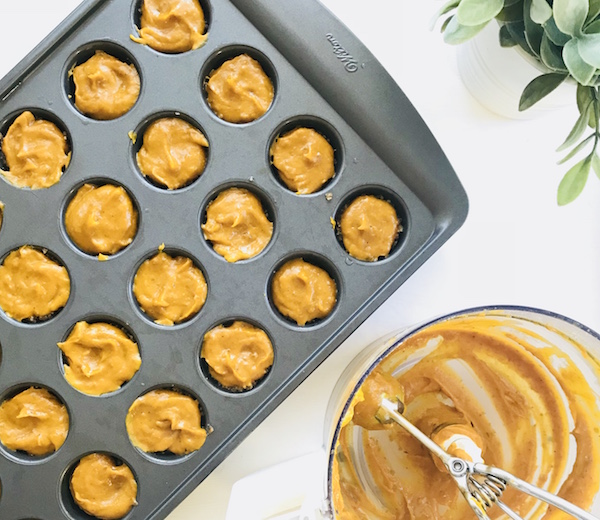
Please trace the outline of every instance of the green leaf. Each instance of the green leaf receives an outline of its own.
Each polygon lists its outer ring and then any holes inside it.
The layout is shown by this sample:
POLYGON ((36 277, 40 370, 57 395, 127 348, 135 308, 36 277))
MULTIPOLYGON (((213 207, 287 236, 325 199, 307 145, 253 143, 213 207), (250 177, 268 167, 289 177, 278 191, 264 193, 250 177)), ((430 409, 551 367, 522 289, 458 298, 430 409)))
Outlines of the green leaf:
POLYGON ((546 33, 552 42, 556 45, 560 47, 564 46, 572 37, 562 32, 558 28, 553 16, 544 25, 544 29, 546 33))
POLYGON ((597 176, 600 178, 600 157, 596 154, 594 154, 592 158, 592 166, 597 176))
POLYGON ((517 22, 523 20, 523 10, 522 3, 515 3, 510 5, 507 4, 502 10, 496 17, 498 21, 507 23, 510 22, 517 22))
POLYGON ((519 111, 523 111, 529 108, 554 90, 565 80, 568 75, 563 73, 548 73, 537 77, 526 86, 521 96, 519 103, 519 111))
POLYGON ((553 12, 555 21, 558 28, 564 33, 573 36, 578 36, 581 32, 584 23, 588 14, 589 8, 588 0, 554 0, 553 5, 553 12))
POLYGON ((585 33, 588 34, 596 34, 600 33, 600 20, 596 20, 585 28, 585 33))
POLYGON ((525 0, 524 5, 524 14, 525 36, 530 47, 538 57, 540 54, 541 42, 544 34, 543 27, 534 22, 531 18, 530 13, 532 2, 534 0, 525 0))
POLYGON ((501 46, 505 48, 513 47, 518 44, 512 37, 506 25, 501 25, 499 33, 499 42, 501 46))
POLYGON ((518 3, 524 1, 522 0, 505 0, 504 2, 504 6, 505 8, 509 6, 511 6, 518 3))
POLYGON ((450 16, 443 22, 440 28, 440 32, 443 33, 446 29, 453 16, 450 16))
POLYGON ((464 26, 478 26, 488 22, 494 18, 503 8, 504 4, 504 0, 462 0, 457 9, 458 22, 464 26))
POLYGON ((506 25, 511 36, 518 44, 521 48, 534 57, 538 57, 536 55, 529 45, 525 36, 525 32, 524 21, 519 22, 507 23, 506 25))
POLYGON ((542 61, 549 69, 563 72, 567 72, 567 69, 562 58, 562 49, 554 44, 550 39, 546 33, 544 33, 541 44, 540 55, 542 61))
POLYGON ((576 155, 582 150, 583 150, 585 146, 589 144, 591 140, 596 135, 592 134, 586 138, 575 147, 564 157, 556 164, 562 164, 568 161, 576 155))
MULTIPOLYGON (((584 111, 587 105, 595 99, 594 95, 594 91, 593 87, 584 86, 578 83, 577 88, 577 105, 580 113, 584 111)), ((591 128, 595 128, 596 126, 595 116, 592 111, 587 125, 591 128)))
POLYGON ((584 159, 573 166, 565 175, 561 181, 558 188, 557 199, 558 204, 561 206, 568 204, 576 199, 581 193, 587 181, 591 167, 591 156, 589 156, 584 159))
POLYGON ((552 15, 552 9, 546 0, 532 0, 529 15, 532 20, 536 23, 541 25, 545 23, 552 15))
POLYGON ((586 22, 588 22, 588 23, 593 20, 599 15, 600 15, 600 0, 589 0, 589 11, 586 22))
POLYGON ((594 67, 583 60, 580 55, 578 49, 578 40, 574 38, 565 45, 563 49, 563 59, 570 73, 577 82, 583 85, 588 85, 594 75, 595 67, 594 67))
POLYGON ((581 112, 573 128, 564 142, 557 148, 557 153, 568 148, 573 145, 576 141, 580 139, 584 132, 587 127, 587 122, 588 124, 590 110, 592 109, 593 104, 591 101, 586 108, 581 112))
POLYGON ((448 13, 459 5, 460 0, 449 0, 435 13, 430 22, 430 30, 433 30, 438 20, 444 15, 448 13))
POLYGON ((449 44, 460 44, 466 42, 480 32, 487 24, 487 23, 477 26, 464 26, 458 23, 457 16, 453 16, 450 20, 444 32, 444 41, 449 44))
POLYGON ((580 55, 583 60, 590 65, 596 68, 600 68, 600 34, 594 34, 592 35, 584 34, 577 39, 577 47, 580 55))

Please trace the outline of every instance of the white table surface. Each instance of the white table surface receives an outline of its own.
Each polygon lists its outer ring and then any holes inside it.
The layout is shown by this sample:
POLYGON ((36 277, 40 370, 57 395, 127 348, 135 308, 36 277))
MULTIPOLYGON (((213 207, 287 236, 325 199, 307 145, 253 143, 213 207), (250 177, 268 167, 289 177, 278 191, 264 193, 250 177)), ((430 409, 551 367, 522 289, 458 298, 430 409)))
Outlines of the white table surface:
MULTIPOLYGON (((583 194, 573 204, 561 208, 556 205, 556 188, 566 169, 555 164, 558 157, 554 151, 567 134, 577 115, 575 109, 569 107, 530 121, 509 120, 493 115, 475 102, 463 86, 457 72, 455 48, 445 45, 437 31, 429 32, 429 19, 441 3, 437 0, 322 0, 369 48, 393 76, 425 120, 450 159, 470 198, 470 211, 465 225, 353 334, 190 495, 167 519, 172 520, 224 520, 232 484, 242 477, 260 469, 318 449, 322 443, 325 410, 331 389, 345 366, 363 346, 390 331, 447 312, 484 304, 512 304, 533 306, 561 313, 600 331, 600 180, 592 173, 583 194)), ((76 0, 0 0, 0 77, 6 73, 80 2, 76 0)))

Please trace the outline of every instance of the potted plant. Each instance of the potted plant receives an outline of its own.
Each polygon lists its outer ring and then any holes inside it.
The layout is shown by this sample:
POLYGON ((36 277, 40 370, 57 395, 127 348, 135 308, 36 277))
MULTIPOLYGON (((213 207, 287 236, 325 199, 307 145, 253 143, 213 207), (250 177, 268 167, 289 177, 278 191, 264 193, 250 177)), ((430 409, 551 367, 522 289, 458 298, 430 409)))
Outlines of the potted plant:
POLYGON ((557 151, 570 151, 559 161, 560 165, 578 156, 578 161, 567 171, 559 185, 557 199, 559 205, 565 205, 576 199, 582 191, 592 169, 600 179, 600 0, 449 0, 437 13, 435 20, 442 20, 441 29, 445 41, 450 44, 460 44, 472 38, 494 19, 498 22, 500 46, 505 47, 518 46, 539 63, 544 71, 526 86, 520 98, 519 111, 526 110, 553 91, 566 80, 576 82, 576 102, 580 115, 564 142, 558 147, 557 151))

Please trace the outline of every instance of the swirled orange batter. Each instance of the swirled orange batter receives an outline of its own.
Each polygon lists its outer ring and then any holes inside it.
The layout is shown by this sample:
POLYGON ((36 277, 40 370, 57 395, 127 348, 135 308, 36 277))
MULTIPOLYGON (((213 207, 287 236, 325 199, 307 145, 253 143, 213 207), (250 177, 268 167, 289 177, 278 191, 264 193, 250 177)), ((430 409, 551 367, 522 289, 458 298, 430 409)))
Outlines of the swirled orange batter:
POLYGON ((0 173, 14 186, 34 189, 47 188, 59 182, 62 174, 70 162, 71 154, 66 137, 54 123, 41 119, 36 119, 31 112, 25 111, 14 120, 1 142, 2 152, 6 160, 8 171, 0 169, 0 173))
POLYGON ((206 333, 204 337, 200 356, 207 362, 211 376, 223 386, 229 389, 240 390, 252 388, 258 380, 262 378, 273 364, 274 357, 272 344, 268 336, 263 330, 243 321, 235 321, 229 326, 219 325, 206 333))
POLYGON ((189 318, 194 315, 201 309, 205 302, 207 294, 207 285, 201 270, 194 265, 191 259, 183 256, 172 257, 161 251, 155 256, 143 262, 136 274, 133 283, 133 293, 141 308, 148 315, 157 323, 163 325, 173 325, 189 318))
POLYGON ((204 170, 206 163, 206 150, 209 144, 205 136, 196 128, 187 122, 179 118, 162 118, 152 123, 145 131, 143 137, 143 143, 136 157, 138 165, 142 174, 147 177, 171 190, 182 188, 200 176, 204 170))
POLYGON ((66 357, 67 362, 64 366, 65 378, 75 388, 89 395, 100 395, 119 389, 123 383, 129 381, 138 370, 141 364, 141 360, 138 347, 122 330, 115 326, 107 323, 97 323, 89 324, 83 320, 76 324, 66 340, 57 344, 66 357))
POLYGON ((1 231, 3 223, 4 213, 4 207, 5 207, 4 203, 0 201, 0 231, 1 231))
POLYGON ((396 212, 393 206, 388 202, 371 195, 364 195, 357 198, 343 211, 340 221, 340 229, 344 246, 350 255, 360 260, 372 262, 388 256, 394 243, 402 229, 396 212))
POLYGON ((101 50, 97 50, 93 56, 73 69, 72 75, 75 86, 74 103, 78 110, 91 118, 101 120, 110 120, 121 116, 130 110, 138 99, 140 88, 140 78, 134 65, 130 65, 101 50))
POLYGON ((68 235, 79 248, 85 252, 92 254, 114 254, 130 244, 135 236, 137 231, 138 214, 129 195, 123 187, 108 184, 100 186, 85 184, 77 192, 67 207, 65 214, 65 227, 68 235))
POLYGON ((210 75, 206 85, 207 98, 210 107, 218 117, 232 123, 246 123, 257 119, 266 113, 272 103, 274 95, 273 84, 260 65, 256 60, 245 54, 242 54, 227 61, 214 71, 210 75))
POLYGON ((82 458, 74 469, 70 482, 70 490, 75 503, 87 514, 103 520, 117 520, 125 516, 137 503, 137 483, 131 469, 124 463, 118 464, 108 455, 97 453, 92 453, 82 458))
POLYGON ((207 434, 206 430, 201 427, 201 416, 198 402, 192 398, 172 390, 161 389, 151 391, 135 400, 129 409, 126 419, 126 426, 131 442, 142 451, 154 453, 169 451, 177 455, 183 455, 197 450, 204 444, 207 434))
POLYGON ((337 287, 335 282, 325 270, 298 258, 286 262, 275 274, 272 281, 272 294, 273 302, 280 313, 295 321, 298 325, 302 326, 314 320, 327 317, 333 309, 337 300, 337 287))
POLYGON ((206 41, 204 14, 198 0, 143 0, 141 11, 141 26, 139 30, 139 38, 131 35, 131 39, 138 43, 145 44, 158 51, 168 53, 178 53, 196 49, 202 46, 206 41))
POLYGON ((69 428, 69 417, 66 407, 53 395, 45 389, 31 387, 4 401, 0 406, 0 442, 9 449, 24 451, 31 455, 38 456, 46 455, 59 449, 66 439, 69 428))
MULTIPOLYGON (((502 317, 457 317, 431 326, 411 336, 380 363, 378 369, 385 374, 393 374, 404 389, 405 416, 420 429, 453 454, 481 458, 488 464, 502 468, 531 483, 589 510, 600 487, 600 438, 598 431, 600 412, 596 391, 600 375, 600 365, 583 347, 554 332, 551 341, 543 328, 509 323, 502 317)), ((462 520, 475 517, 452 479, 425 447, 399 426, 379 431, 354 429, 355 419, 342 428, 333 463, 332 494, 337 520, 400 520, 417 519, 462 520), (363 452, 372 484, 368 493, 355 463, 356 452, 363 452)), ((523 518, 565 520, 571 517, 509 487, 501 499, 523 518)), ((500 518, 503 513, 496 508, 488 511, 492 519, 500 518)))
POLYGON ((268 245, 273 233, 273 223, 268 220, 260 201, 257 197, 246 189, 233 187, 221 192, 208 206, 206 212, 206 221, 202 226, 205 239, 211 242, 214 250, 229 262, 234 262, 256 256, 268 245))
POLYGON ((270 151, 272 162, 278 172, 281 179, 289 189, 299 194, 310 194, 320 189, 335 174, 334 163, 334 151, 330 143, 319 133, 313 129, 301 127, 293 130, 277 138, 272 145, 270 151))
POLYGON ((0 267, 0 308, 11 318, 21 321, 31 319, 37 320, 45 318, 61 308, 66 304, 70 294, 70 279, 65 267, 58 264, 39 251, 29 246, 23 246, 8 255, 0 267))

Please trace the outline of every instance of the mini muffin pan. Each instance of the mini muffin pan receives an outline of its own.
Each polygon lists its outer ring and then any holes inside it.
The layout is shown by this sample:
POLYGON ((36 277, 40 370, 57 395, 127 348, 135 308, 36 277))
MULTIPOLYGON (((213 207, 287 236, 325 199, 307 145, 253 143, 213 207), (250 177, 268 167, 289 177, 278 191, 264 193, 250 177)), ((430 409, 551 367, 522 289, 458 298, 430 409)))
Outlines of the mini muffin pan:
POLYGON ((446 157, 409 101, 367 49, 316 0, 200 0, 209 22, 207 43, 195 51, 166 55, 132 41, 140 0, 87 0, 0 83, 0 133, 25 109, 59 124, 67 135, 73 158, 57 185, 37 191, 15 188, 0 178, 0 199, 5 205, 0 240, 0 260, 25 243, 45 250, 68 269, 72 285, 68 305, 47 320, 21 324, 0 313, 0 401, 31 385, 50 389, 68 408, 71 426, 64 446, 47 457, 32 457, 0 447, 0 518, 8 520, 27 518, 84 520, 91 518, 76 507, 69 493, 69 476, 80 457, 93 452, 107 453, 129 465, 138 481, 138 504, 125 518, 161 520, 330 353, 462 225, 467 213, 467 197, 446 157), (58 345, 79 319, 122 324, 139 343, 142 367, 120 390, 97 398, 72 389, 64 377, 58 345), (126 411, 136 398, 154 388, 174 388, 198 399, 209 434, 202 449, 185 456, 143 454, 130 443, 125 426, 126 411), (132 244, 103 262, 77 249, 65 233, 63 220, 66 203, 84 182, 123 185, 139 210, 139 230, 132 244), (170 327, 156 325, 139 309, 131 290, 134 274, 143 260, 154 255, 163 242, 167 252, 189 256, 204 272, 209 291, 204 307, 186 322, 170 327), (164 115, 178 115, 200 128, 210 143, 206 168, 199 178, 182 189, 169 191, 149 182, 140 174, 134 157, 148 123, 164 115), (267 375, 251 391, 228 393, 209 379, 199 357, 203 335, 212 328, 239 318, 263 328, 273 342, 275 360, 267 375), (230 264, 214 252, 200 228, 207 204, 222 190, 231 186, 245 187, 258 195, 275 227, 271 243, 255 258, 230 264), (84 116, 73 105, 69 69, 100 48, 135 65, 142 81, 139 99, 130 111, 115 120, 97 121, 84 116), (218 119, 207 104, 204 89, 205 78, 219 63, 244 51, 258 60, 275 84, 274 102, 266 114, 254 122, 236 125, 218 119), (279 134, 300 125, 314 127, 329 139, 336 151, 336 176, 316 194, 298 196, 283 186, 270 165, 269 148, 279 134), (275 270, 288 259, 301 257, 326 269, 338 284, 338 302, 329 317, 301 328, 280 315, 271 303, 269 283, 275 270), (398 211, 404 229, 388 258, 372 263, 356 261, 345 252, 332 224, 352 198, 366 192, 389 199, 398 211))

